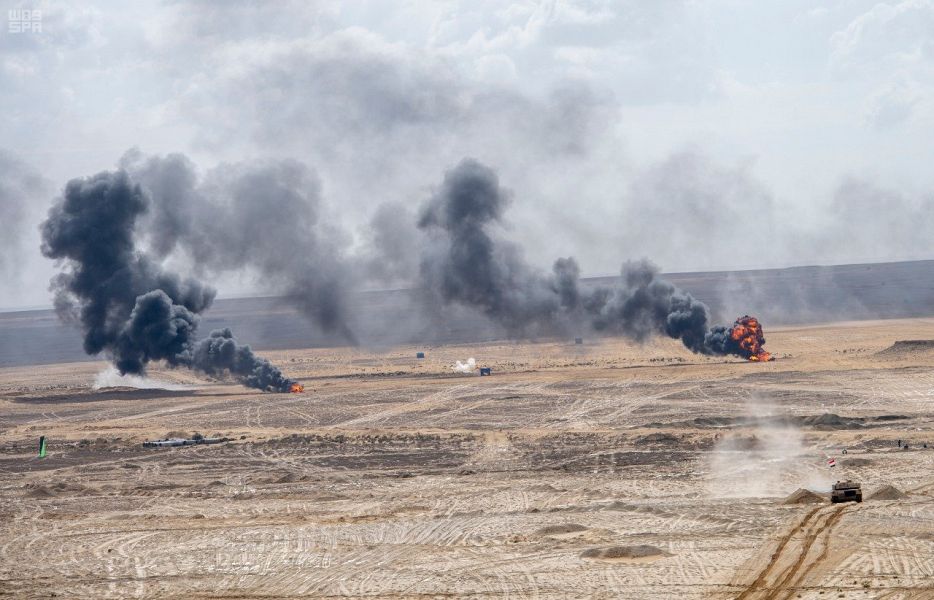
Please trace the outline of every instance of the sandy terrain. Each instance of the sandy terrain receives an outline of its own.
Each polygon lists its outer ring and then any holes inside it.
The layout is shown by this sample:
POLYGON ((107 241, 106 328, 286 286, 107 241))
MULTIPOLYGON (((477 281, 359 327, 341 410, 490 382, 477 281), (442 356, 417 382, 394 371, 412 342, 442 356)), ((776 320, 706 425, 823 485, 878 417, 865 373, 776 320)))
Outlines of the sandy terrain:
POLYGON ((620 340, 403 348, 385 352, 315 349, 268 353, 271 359, 307 386, 304 394, 270 395, 176 371, 152 371, 151 377, 184 389, 91 389, 103 362, 0 368, 0 596, 86 598, 452 597, 567 598, 934 598, 934 348, 910 345, 878 354, 897 340, 934 338, 934 318, 766 330, 775 363, 755 364, 694 356, 669 339, 640 347, 620 340), (907 493, 905 498, 849 504, 783 502, 799 487, 822 493, 843 476, 862 481, 866 495, 887 484, 907 493), (196 432, 229 436, 235 441, 213 446, 143 449, 142 440, 196 432), (471 356, 495 371, 490 378, 452 374, 449 366, 471 356), (48 458, 35 459, 35 444, 42 433, 50 438, 48 458))

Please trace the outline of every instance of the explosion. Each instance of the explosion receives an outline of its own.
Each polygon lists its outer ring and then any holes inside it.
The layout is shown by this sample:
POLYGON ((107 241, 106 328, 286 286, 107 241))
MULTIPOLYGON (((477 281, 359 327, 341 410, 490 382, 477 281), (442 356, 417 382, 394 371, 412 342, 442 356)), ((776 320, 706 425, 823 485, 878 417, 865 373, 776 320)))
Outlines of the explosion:
POLYGON ((730 334, 731 340, 736 343, 740 351, 739 354, 745 357, 750 361, 755 362, 764 362, 774 360, 774 357, 768 352, 762 349, 765 339, 761 325, 758 320, 754 317, 747 315, 736 320, 730 334))
POLYGON ((297 382, 293 382, 295 383, 292 383, 289 391, 292 393, 300 393, 304 392, 304 386, 297 382))

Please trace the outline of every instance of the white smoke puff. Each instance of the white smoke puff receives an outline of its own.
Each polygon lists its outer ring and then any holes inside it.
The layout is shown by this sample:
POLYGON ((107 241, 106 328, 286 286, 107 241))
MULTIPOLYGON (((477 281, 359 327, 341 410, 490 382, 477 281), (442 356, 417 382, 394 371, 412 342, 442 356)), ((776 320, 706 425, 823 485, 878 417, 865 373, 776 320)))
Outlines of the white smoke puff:
POLYGON ((182 390, 188 390, 192 388, 177 384, 132 374, 120 375, 119 371, 113 366, 109 367, 98 373, 92 386, 93 389, 97 390, 105 388, 122 387, 141 389, 182 390))
POLYGON ((751 438, 734 436, 727 437, 718 442, 710 457, 709 492, 713 497, 765 497, 784 496, 801 487, 820 492, 829 491, 835 474, 827 472, 824 456, 805 446, 801 431, 789 422, 778 417, 769 404, 755 398, 749 398, 746 402, 746 412, 752 427, 751 438))
POLYGON ((452 369, 456 372, 461 373, 470 373, 476 369, 476 361, 472 356, 464 363, 458 360, 452 369))

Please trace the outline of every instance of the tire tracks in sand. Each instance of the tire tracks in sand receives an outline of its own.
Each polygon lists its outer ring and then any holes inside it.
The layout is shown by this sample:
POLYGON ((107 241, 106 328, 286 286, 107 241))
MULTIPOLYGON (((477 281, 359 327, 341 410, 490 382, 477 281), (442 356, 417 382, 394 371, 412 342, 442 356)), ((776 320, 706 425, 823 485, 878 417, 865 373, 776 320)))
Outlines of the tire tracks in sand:
POLYGON ((768 564, 759 572, 754 579, 734 600, 784 600, 791 597, 797 587, 813 569, 826 559, 833 529, 843 516, 849 506, 820 506, 810 510, 790 531, 781 538, 775 551, 770 555, 768 564), (809 556, 819 540, 820 551, 809 561, 809 556))

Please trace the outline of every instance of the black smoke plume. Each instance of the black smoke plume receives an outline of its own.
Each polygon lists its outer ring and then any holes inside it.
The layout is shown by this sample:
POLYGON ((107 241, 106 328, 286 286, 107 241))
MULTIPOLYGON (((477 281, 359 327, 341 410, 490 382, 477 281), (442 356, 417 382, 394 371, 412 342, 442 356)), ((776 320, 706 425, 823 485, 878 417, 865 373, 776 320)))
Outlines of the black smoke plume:
POLYGON ((515 337, 584 329, 624 335, 641 342, 656 334, 678 339, 693 352, 712 355, 738 354, 736 344, 729 339, 729 327, 710 327, 708 308, 689 294, 658 278, 658 269, 646 260, 624 263, 619 286, 582 289, 579 268, 574 258, 560 258, 554 263, 551 275, 537 271, 524 262, 520 248, 497 235, 510 194, 500 186, 496 172, 476 161, 467 159, 446 173, 441 186, 423 209, 418 226, 430 237, 421 260, 420 286, 425 294, 443 304, 459 304, 477 309, 515 337))
POLYGON ((159 263, 136 247, 136 224, 149 208, 149 199, 123 170, 68 181, 62 198, 50 209, 48 217, 41 225, 43 255, 63 263, 64 270, 52 280, 56 309, 64 319, 78 323, 83 330, 85 351, 91 355, 107 352, 120 372, 141 374, 150 361, 163 361, 172 366, 182 366, 215 375, 229 372, 244 384, 263 390, 287 391, 292 383, 265 360, 255 356, 248 346, 238 346, 228 330, 212 333, 208 339, 195 341, 199 314, 211 306, 216 292, 196 280, 163 271, 159 263))
POLYGON ((653 335, 662 334, 682 341, 687 348, 696 353, 715 354, 705 341, 709 330, 707 307, 689 294, 658 278, 658 268, 646 260, 623 264, 621 284, 617 289, 597 289, 590 295, 587 311, 593 316, 593 325, 596 330, 623 334, 638 341, 643 341, 653 335))
POLYGON ((559 260, 555 265, 555 274, 549 277, 530 268, 524 260, 519 247, 495 236, 494 229, 499 223, 509 199, 509 193, 501 187, 494 171, 476 161, 467 159, 446 174, 440 189, 422 210, 417 226, 429 235, 420 265, 420 287, 430 299, 441 304, 457 303, 475 308, 504 328, 511 335, 528 335, 536 333, 553 333, 561 328, 563 316, 579 302, 577 287, 578 268, 572 259, 559 260))

